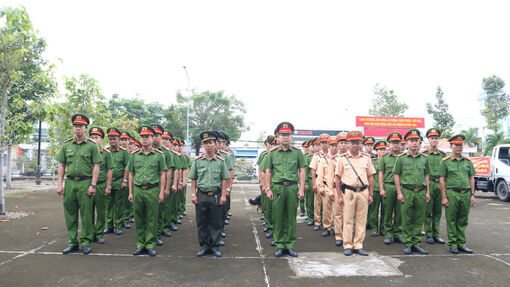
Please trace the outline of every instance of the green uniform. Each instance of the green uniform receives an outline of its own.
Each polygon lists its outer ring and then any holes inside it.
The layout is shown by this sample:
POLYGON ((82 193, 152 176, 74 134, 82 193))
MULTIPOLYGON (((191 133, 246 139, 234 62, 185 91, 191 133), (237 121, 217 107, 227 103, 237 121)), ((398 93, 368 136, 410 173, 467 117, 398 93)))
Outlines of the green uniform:
POLYGON ((400 175, 400 187, 405 201, 401 204, 402 224, 404 246, 420 246, 422 237, 421 230, 425 218, 426 200, 426 188, 425 175, 430 173, 429 163, 426 155, 419 153, 414 158, 409 151, 399 156, 393 169, 393 173, 400 175))
MULTIPOLYGON (((272 232, 274 228, 273 213, 273 202, 274 198, 273 196, 273 200, 269 199, 266 194, 267 204, 266 208, 266 212, 264 215, 265 226, 267 227, 267 232, 272 232)), ((266 171, 267 167, 267 160, 269 152, 264 157, 261 162, 261 166, 264 171, 266 171)))
POLYGON ((427 237, 440 237, 440 222, 442 214, 442 198, 440 189, 439 178, 439 168, 441 161, 441 159, 445 157, 446 153, 439 151, 436 153, 432 153, 430 149, 425 153, 428 155, 428 159, 430 168, 430 201, 427 203, 425 217, 424 228, 427 237))
MULTIPOLYGON (((170 203, 171 193, 159 206, 158 219, 158 239, 164 231, 168 232, 170 225, 170 203)), ((172 173, 175 166, 175 159, 170 150, 161 145, 157 148, 162 152, 165 159, 165 163, 168 169, 172 170, 172 173)), ((165 188, 167 185, 165 181, 165 188)), ((171 181, 170 187, 172 183, 171 181)), ((171 188, 170 191, 172 193, 171 188)), ((173 176, 172 179, 173 182, 173 176)))
POLYGON ((140 149, 132 154, 128 165, 126 169, 130 172, 134 172, 133 185, 133 202, 136 227, 137 248, 153 249, 156 244, 156 239, 158 228, 158 214, 159 208, 158 199, 160 191, 160 173, 166 171, 167 167, 165 162, 165 158, 162 152, 153 148, 146 155, 141 147, 140 149))
POLYGON ((467 227, 470 208, 471 190, 469 179, 476 174, 473 164, 468 158, 462 156, 460 160, 456 159, 453 155, 448 157, 443 158, 439 167, 439 176, 445 178, 446 184, 446 195, 449 203, 448 207, 445 207, 446 218, 448 238, 448 244, 451 248, 466 247, 466 242, 465 231, 467 227))
MULTIPOLYGON (((170 220, 170 224, 174 225, 176 224, 180 214, 178 209, 179 209, 180 200, 181 192, 177 191, 178 192, 172 192, 170 196, 169 195, 170 203, 170 209, 169 214, 170 220)), ((174 151, 170 151, 173 155, 175 162, 175 169, 179 170, 182 175, 182 172, 185 168, 185 163, 183 160, 183 158, 180 153, 174 151)), ((180 178, 174 179, 173 180, 172 185, 175 180, 179 181, 181 179, 180 178)))
POLYGON ((80 240, 82 246, 89 246, 94 237, 93 212, 92 206, 93 204, 93 197, 86 194, 91 183, 94 164, 101 163, 102 159, 100 151, 96 143, 85 138, 80 144, 73 138, 66 141, 57 156, 57 161, 65 165, 67 178, 65 181, 63 201, 66 225, 70 239, 68 243, 69 246, 78 246, 78 213, 80 213, 82 225, 82 230, 80 240))
POLYGON ((191 180, 196 180, 198 203, 195 207, 196 209, 196 217, 199 243, 202 248, 209 249, 217 249, 219 245, 220 235, 223 218, 222 215, 223 211, 223 207, 219 204, 222 190, 222 181, 230 178, 230 174, 227 167, 225 160, 215 154, 210 160, 204 154, 196 158, 193 162, 188 175, 191 180))
POLYGON ((379 159, 378 170, 383 172, 384 180, 384 188, 386 195, 386 197, 382 199, 383 211, 383 222, 382 231, 384 234, 385 238, 402 238, 402 228, 401 207, 400 203, 398 203, 393 170, 397 157, 390 153, 388 153, 379 159))
MULTIPOLYGON (((374 175, 374 184, 373 197, 373 201, 371 205, 369 205, 367 223, 371 226, 372 232, 377 234, 381 231, 383 223, 383 216, 384 214, 382 206, 382 199, 380 195, 379 178, 379 173, 377 172, 374 175), (379 219, 379 210, 381 207, 381 216, 379 219)), ((377 171, 378 169, 379 158, 375 154, 371 159, 375 169, 377 171)))
POLYGON ((92 214, 92 219, 94 223, 94 228, 95 230, 94 237, 104 237, 103 231, 105 227, 106 209, 106 203, 105 192, 107 185, 107 174, 109 170, 113 169, 113 163, 110 150, 106 149, 101 150, 102 161, 96 187, 96 193, 94 197, 93 204, 93 211, 96 210, 96 218, 94 218, 94 211, 92 214))
MULTIPOLYGON (((181 193, 180 194, 180 199, 179 206, 178 210, 179 214, 183 214, 185 211, 186 201, 186 197, 187 185, 186 178, 183 177, 183 188, 181 193)), ((183 153, 183 157, 186 168, 184 169, 189 169, 191 166, 191 159, 189 155, 183 153)))
MULTIPOLYGON (((234 150, 229 147, 227 147, 226 150, 230 153, 230 157, 233 168, 235 165, 235 154, 234 150)), ((229 211, 231 207, 231 198, 230 193, 227 197, 227 202, 225 206, 227 212, 228 211, 229 211)))
POLYGON ((314 155, 312 151, 304 156, 305 160, 305 186, 308 186, 308 189, 305 188, 305 203, 308 219, 308 221, 314 222, 314 196, 311 170, 309 167, 314 155))
MULTIPOLYGON (((129 160, 129 152, 124 148, 119 146, 117 149, 110 149, 113 166, 111 189, 111 194, 106 196, 106 227, 110 229, 116 228, 118 229, 122 229, 122 224, 124 221, 126 206, 126 201, 129 202, 128 199, 129 193, 127 188, 121 189, 121 187, 124 177, 124 172, 129 160)), ((127 211, 129 215, 129 209, 127 211)))
POLYGON ((291 146, 286 150, 280 145, 279 147, 271 150, 265 158, 266 162, 264 166, 272 171, 271 182, 271 190, 273 194, 272 212, 274 225, 273 235, 277 248, 288 249, 294 249, 296 241, 296 216, 298 204, 298 200, 297 193, 299 188, 298 183, 299 178, 298 171, 301 168, 305 168, 305 161, 303 153, 297 148, 291 146))
MULTIPOLYGON (((231 154, 229 151, 225 150, 219 150, 218 153, 218 155, 224 159, 227 165, 227 170, 228 168, 229 172, 234 169, 234 163, 232 159, 231 154)), ((227 200, 226 204, 223 205, 223 214, 222 229, 223 229, 225 224, 224 224, 227 219, 227 214, 229 206, 229 196, 227 196, 227 200)))
MULTIPOLYGON (((266 217, 266 211, 268 203, 268 199, 266 194, 265 194, 264 190, 261 190, 261 204, 262 212, 264 216, 264 220, 266 217)), ((257 163, 258 168, 261 172, 265 172, 265 170, 263 168, 262 163, 264 158, 267 154, 268 151, 263 151, 259 156, 257 163)), ((264 179, 259 179, 262 180, 264 179)))

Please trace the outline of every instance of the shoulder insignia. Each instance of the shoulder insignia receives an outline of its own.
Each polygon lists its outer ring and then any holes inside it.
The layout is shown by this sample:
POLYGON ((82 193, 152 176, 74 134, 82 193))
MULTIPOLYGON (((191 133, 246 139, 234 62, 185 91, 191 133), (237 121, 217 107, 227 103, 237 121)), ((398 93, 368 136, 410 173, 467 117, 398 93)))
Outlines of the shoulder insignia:
POLYGON ((385 156, 390 153, 388 152, 384 152, 382 156, 381 157, 385 156))
POLYGON ((339 155, 340 157, 345 156, 347 156, 348 153, 347 152, 339 155))
POLYGON ((403 155, 405 155, 406 152, 404 152, 398 155, 399 157, 403 155))
POLYGON ((103 150, 109 153, 111 153, 111 152, 108 148, 104 148, 103 150))
POLYGON ((299 150, 299 147, 293 146, 292 145, 293 148, 299 150))
POLYGON ((66 143, 74 139, 71 137, 67 139, 64 141, 66 143))
POLYGON ((442 160, 445 161, 443 160, 447 160, 451 157, 449 156, 445 156, 447 157, 443 157, 442 160))
POLYGON ((133 154, 138 152, 141 150, 139 149, 129 152, 129 154, 133 154))
POLYGON ((191 158, 191 156, 185 153, 183 153, 183 155, 189 158, 191 158))
POLYGON ((364 152, 360 152, 361 155, 365 156, 370 157, 370 154, 364 152))
POLYGON ((471 161, 471 159, 469 157, 463 156, 463 158, 468 160, 471 161))
POLYGON ((420 152, 420 155, 427 157, 429 156, 425 153, 423 152, 422 152, 420 152))
POLYGON ((162 154, 163 152, 161 150, 154 148, 155 151, 162 154))
POLYGON ((161 147, 168 151, 170 151, 170 149, 164 146, 161 147))
POLYGON ((220 158, 219 159, 224 161, 225 159, 222 157, 218 155, 213 156, 216 158, 220 158))
POLYGON ((272 151, 279 148, 278 147, 278 146, 274 147, 273 147, 268 151, 272 151))
POLYGON ((118 147, 122 150, 126 150, 128 149, 121 146, 118 147))
POLYGON ((262 152, 260 153, 262 154, 267 154, 269 152, 266 150, 262 152))
POLYGON ((176 153, 174 154, 181 155, 179 153, 173 150, 170 151, 174 153, 176 153))

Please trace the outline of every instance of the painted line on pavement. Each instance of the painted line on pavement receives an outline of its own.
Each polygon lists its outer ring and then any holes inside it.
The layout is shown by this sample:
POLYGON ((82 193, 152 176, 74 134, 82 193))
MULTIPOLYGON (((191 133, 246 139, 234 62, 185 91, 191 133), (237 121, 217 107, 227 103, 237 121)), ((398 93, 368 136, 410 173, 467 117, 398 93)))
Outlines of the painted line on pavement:
POLYGON ((250 220, 251 222, 252 228, 254 235, 257 247, 257 249, 259 253, 262 264, 263 269, 264 273, 265 280, 266 286, 270 286, 269 278, 267 272, 265 262, 265 255, 261 252, 263 251, 263 247, 261 245, 257 230, 254 222, 250 220))
POLYGON ((1 262, 0 265, 1 266, 5 264, 7 264, 15 260, 23 257, 30 254, 33 254, 37 251, 52 244, 56 242, 58 240, 54 240, 46 244, 44 244, 38 247, 20 254, 8 260, 1 262))

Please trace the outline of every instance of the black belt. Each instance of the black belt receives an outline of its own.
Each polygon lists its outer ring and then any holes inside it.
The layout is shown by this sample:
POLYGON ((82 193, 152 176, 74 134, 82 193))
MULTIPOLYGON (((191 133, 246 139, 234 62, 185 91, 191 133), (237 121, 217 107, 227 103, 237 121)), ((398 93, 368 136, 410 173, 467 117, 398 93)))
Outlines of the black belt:
POLYGON ((146 190, 151 189, 155 187, 159 186, 159 183, 154 183, 156 184, 142 185, 134 185, 137 187, 143 190, 146 190))
POLYGON ((416 188, 412 186, 408 185, 402 185, 402 187, 403 187, 414 192, 418 192, 426 189, 424 188, 426 187, 422 187, 416 188))
POLYGON ((286 186, 289 186, 297 184, 297 182, 295 181, 288 181, 284 182, 276 182, 275 184, 286 186))
POLYGON ((112 179, 114 181, 124 177, 124 175, 119 176, 112 179))
POLYGON ((360 187, 356 187, 350 186, 346 184, 344 184, 344 186, 345 188, 355 192, 361 192, 368 188, 368 185, 364 185, 360 187))
POLYGON ((395 184, 394 182, 384 182, 384 184, 392 185, 396 185, 395 184))
POLYGON ((77 177, 67 176, 67 179, 70 179, 74 181, 82 181, 87 179, 91 179, 92 178, 91 176, 77 177))
POLYGON ((208 192, 198 189, 199 191, 208 195, 208 196, 212 196, 216 194, 220 191, 220 189, 216 189, 218 190, 208 192))
POLYGON ((101 184, 106 182, 106 180, 100 180, 99 182, 99 180, 95 183, 97 184, 101 184))
POLYGON ((430 178, 430 180, 435 182, 439 183, 439 178, 430 178))
POLYGON ((448 188, 452 190, 460 193, 463 194, 467 193, 469 190, 469 189, 452 188, 451 188, 448 188))

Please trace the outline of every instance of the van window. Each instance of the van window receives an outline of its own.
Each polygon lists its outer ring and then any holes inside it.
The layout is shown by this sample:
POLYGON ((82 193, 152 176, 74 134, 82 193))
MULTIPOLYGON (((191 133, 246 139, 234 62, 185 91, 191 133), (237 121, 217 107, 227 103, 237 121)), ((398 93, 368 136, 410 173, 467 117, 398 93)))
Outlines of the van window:
POLYGON ((510 147, 500 147, 498 157, 499 160, 507 165, 509 165, 510 167, 510 155, 509 153, 510 147))

